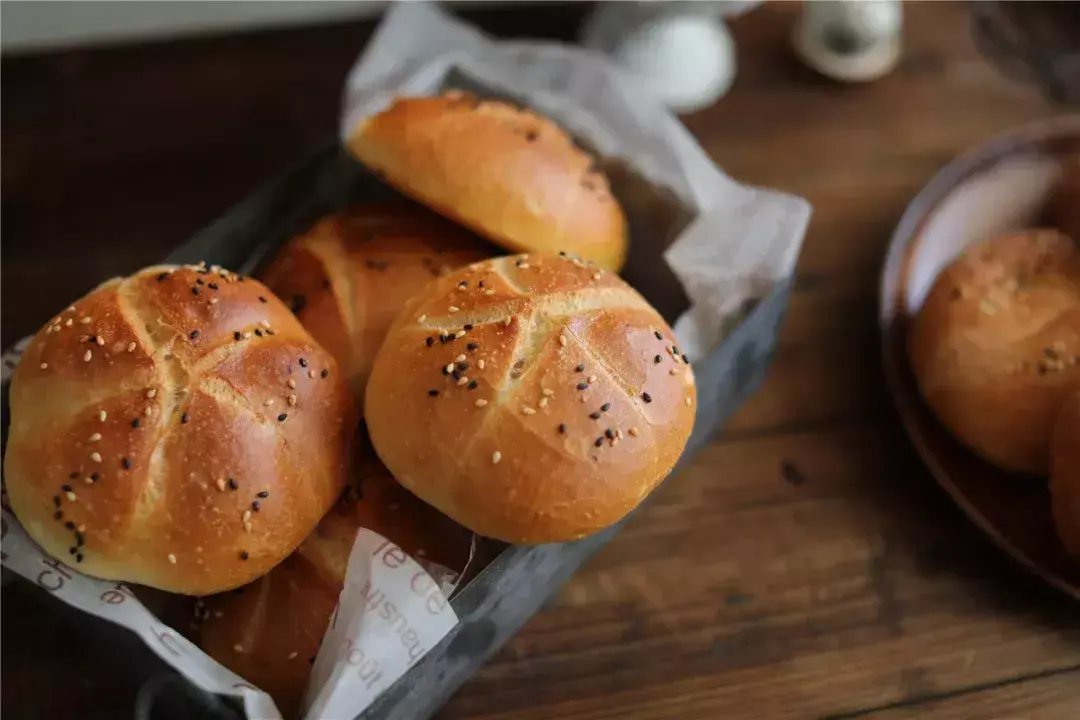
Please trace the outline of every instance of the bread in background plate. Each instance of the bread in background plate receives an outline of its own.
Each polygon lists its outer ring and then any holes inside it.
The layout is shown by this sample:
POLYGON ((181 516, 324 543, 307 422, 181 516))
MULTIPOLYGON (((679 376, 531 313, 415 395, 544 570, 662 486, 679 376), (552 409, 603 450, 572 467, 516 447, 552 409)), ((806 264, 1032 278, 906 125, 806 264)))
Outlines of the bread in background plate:
POLYGON ((500 101, 479 100, 458 91, 438 97, 398 98, 385 110, 360 122, 346 143, 351 154, 399 191, 512 251, 569 252, 591 260, 607 270, 619 271, 628 251, 627 221, 603 174, 596 169, 591 157, 575 145, 570 136, 550 120, 500 101))
POLYGON ((910 357, 920 391, 939 419, 955 436, 979 454, 1005 470, 1046 475, 1052 428, 1066 396, 1080 381, 1080 251, 1070 239, 1056 230, 1032 229, 971 246, 938 276, 913 324, 910 339, 910 357))

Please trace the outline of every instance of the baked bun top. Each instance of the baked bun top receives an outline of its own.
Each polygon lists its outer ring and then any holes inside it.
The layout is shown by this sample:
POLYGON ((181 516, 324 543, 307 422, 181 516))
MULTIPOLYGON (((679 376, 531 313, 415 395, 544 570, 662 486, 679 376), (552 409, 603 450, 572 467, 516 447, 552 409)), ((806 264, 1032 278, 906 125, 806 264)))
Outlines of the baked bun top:
POLYGON ((395 322, 375 362, 366 393, 366 418, 375 450, 397 480, 421 498, 475 532, 509 542, 532 543, 574 540, 614 523, 633 509, 670 471, 683 450, 694 423, 695 387, 692 369, 675 345, 672 332, 658 313, 624 281, 576 258, 533 254, 484 261, 440 278, 411 300, 395 322))
POLYGON ((334 502, 345 483, 355 415, 347 389, 332 357, 315 343, 285 306, 260 283, 216 268, 160 266, 105 283, 51 320, 33 339, 14 374, 11 386, 11 426, 5 461, 5 480, 12 508, 29 534, 51 555, 89 575, 147 585, 176 593, 205 594, 241 585, 263 574, 292 552, 334 502))
POLYGON ((267 285, 290 305, 302 324, 323 347, 334 355, 357 397, 361 398, 371 364, 393 320, 406 301, 435 277, 494 254, 494 250, 461 228, 414 204, 401 201, 351 209, 323 218, 307 232, 290 242, 262 275, 267 285))
POLYGON ((359 122, 348 141, 349 152, 398 190, 511 251, 571 252, 614 272, 620 269, 627 254, 627 226, 623 211, 611 193, 607 180, 591 160, 558 125, 532 112, 497 101, 481 100, 453 91, 440 97, 399 98, 385 111, 359 122))
POLYGON ((1043 474, 1047 473, 1051 430, 1066 393, 1080 382, 1080 252, 1069 238, 1054 230, 1027 230, 970 247, 938 276, 914 323, 910 339, 911 359, 920 390, 941 421, 962 441, 989 460, 1007 470, 1043 474))

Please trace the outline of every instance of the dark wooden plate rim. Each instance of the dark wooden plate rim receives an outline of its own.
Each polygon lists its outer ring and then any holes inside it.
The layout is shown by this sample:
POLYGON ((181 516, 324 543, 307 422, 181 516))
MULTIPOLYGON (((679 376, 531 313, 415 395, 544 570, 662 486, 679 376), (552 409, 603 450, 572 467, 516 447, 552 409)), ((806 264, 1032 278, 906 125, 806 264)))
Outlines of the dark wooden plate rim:
MULTIPOLYGON (((908 326, 906 281, 909 263, 923 237, 923 229, 941 203, 963 182, 989 169, 1008 157, 1045 153, 1047 147, 1059 143, 1080 141, 1080 115, 1041 121, 1023 126, 990 139, 965 153, 941 169, 907 206, 891 238, 880 282, 879 318, 886 383, 905 430, 916 450, 935 478, 973 523, 983 531, 1003 550, 1023 567, 1073 598, 1080 601, 1080 567, 1074 572, 1061 572, 1061 559, 1035 556, 1019 547, 1011 536, 984 514, 983 509, 959 486, 933 446, 932 432, 947 433, 926 406, 917 390, 908 360, 906 343, 908 326)), ((972 454, 953 439, 960 452, 972 454)), ((1002 480, 1009 480, 1006 473, 997 470, 1002 480)))

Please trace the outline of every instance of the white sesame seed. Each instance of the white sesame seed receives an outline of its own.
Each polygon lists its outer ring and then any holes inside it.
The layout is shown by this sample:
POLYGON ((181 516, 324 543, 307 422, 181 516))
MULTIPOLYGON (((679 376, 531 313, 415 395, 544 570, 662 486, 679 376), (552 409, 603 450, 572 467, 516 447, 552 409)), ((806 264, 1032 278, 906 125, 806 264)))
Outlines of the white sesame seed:
POLYGON ((601 274, 602 273, 598 272, 593 274, 592 278, 595 282, 601 278, 601 274))
POLYGON ((44 362, 42 362, 39 367, 40 367, 41 370, 44 370, 48 368, 48 364, 44 362))
POLYGON ((215 483, 220 492, 221 491, 224 492, 226 488, 226 483, 224 478, 218 478, 215 483))
POLYGON ((508 326, 512 323, 513 319, 512 316, 503 320, 503 324, 504 326, 508 326))
POLYGON ((79 524, 76 529, 80 532, 86 532, 86 528, 87 529, 85 524, 79 524))
POLYGON ((75 312, 77 310, 76 309, 75 305, 70 305, 67 309, 67 311, 71 312, 75 312))
POLYGON ((58 324, 53 325, 52 330, 55 332, 60 332, 62 328, 60 323, 56 323, 58 324))
POLYGON ((685 399, 685 403, 687 407, 691 406, 692 402, 690 397, 688 395, 685 399))
POLYGON ((459 311, 459 308, 456 306, 449 306, 448 310, 449 310, 450 313, 455 313, 459 311))
POLYGON ((496 450, 492 456, 492 464, 498 464, 502 457, 502 453, 496 450))
POLYGON ((247 523, 249 522, 252 516, 252 510, 245 510, 242 516, 242 522, 247 523))
POLYGON ((233 647, 234 651, 238 653, 242 653, 243 651, 243 647, 239 644, 235 644, 233 647))
POLYGON ((67 499, 71 502, 77 502, 77 497, 75 493, 71 491, 67 491, 66 494, 67 499))
POLYGON ((157 388, 152 388, 147 391, 146 396, 148 399, 152 399, 156 396, 157 392, 157 388))
POLYGON ((297 396, 294 394, 290 394, 288 397, 288 402, 289 406, 295 406, 297 402, 297 396))
POLYGON ((287 384, 289 388, 294 389, 296 388, 296 383, 294 379, 290 378, 287 380, 287 384))
POLYGON ((93 319, 89 316, 85 316, 87 317, 82 317, 79 322, 82 324, 89 324, 92 320, 93 319))
POLYGON ((291 652, 288 656, 287 659, 291 660, 295 659, 298 655, 298 653, 294 651, 295 652, 291 652))
POLYGON ((153 411, 153 407, 151 406, 147 406, 144 411, 144 414, 148 417, 152 415, 153 411))
POLYGON ((616 436, 610 440, 610 447, 614 447, 619 443, 620 439, 618 436, 616 436))
POLYGON ((463 376, 458 379, 457 384, 458 386, 462 386, 467 384, 469 382, 469 378, 467 376, 463 376))
POLYGON ((492 296, 495 294, 495 290, 491 289, 487 289, 484 293, 485 296, 492 296))
POLYGON ((421 323, 425 322, 427 318, 427 314, 422 314, 417 318, 417 322, 421 323))
POLYGON ((627 431, 627 433, 631 436, 636 437, 640 434, 639 433, 638 429, 635 427, 630 427, 627 431))
POLYGON ((103 422, 107 419, 107 412, 103 410, 99 412, 99 420, 103 422))
POLYGON ((455 362, 463 362, 467 359, 465 354, 461 354, 455 358, 455 362))
POLYGON ((93 462, 98 463, 102 463, 102 458, 99 452, 94 452, 92 453, 91 454, 91 458, 93 462))
POLYGON ((542 395, 548 397, 552 397, 556 394, 555 393, 554 391, 548 388, 544 388, 543 390, 542 388, 542 395))
POLYGON ((615 433, 616 437, 620 439, 623 437, 623 433, 621 429, 622 428, 616 428, 615 433))
POLYGON ((92 351, 90 350, 86 350, 83 356, 83 358, 84 362, 88 362, 91 360, 92 356, 92 351))
POLYGON ((245 532, 246 532, 250 533, 252 529, 252 523, 249 521, 247 521, 243 523, 243 525, 245 532))
POLYGON ((484 360, 480 358, 477 362, 477 367, 482 370, 484 369, 486 364, 484 360))
POLYGON ((523 414, 528 415, 533 415, 536 413, 535 409, 528 406, 523 406, 521 410, 523 414))
POLYGON ((488 401, 484 399, 477 399, 474 403, 476 407, 483 407, 487 405, 488 401))
POLYGON ((568 341, 567 340, 566 336, 561 334, 559 337, 559 342, 560 346, 564 347, 566 346, 568 341))
POLYGON ((532 266, 528 263, 522 263, 516 267, 523 270, 528 269, 532 266))
POLYGON ((73 324, 73 320, 72 318, 68 318, 64 324, 67 327, 71 327, 73 324))
POLYGON ((596 375, 591 375, 587 377, 587 382, 590 384, 594 383, 597 379, 596 375))
POLYGON ((219 302, 219 298, 217 297, 213 297, 209 300, 210 305, 215 305, 219 302))
POLYGON ((261 322, 262 327, 266 329, 271 329, 271 325, 270 325, 269 321, 268 321, 264 319, 261 322))
POLYGON ((451 362, 446 365, 444 369, 447 374, 448 374, 453 371, 455 365, 451 362))
POLYGON ((104 346, 105 342, 104 338, 102 336, 98 335, 96 338, 96 344, 99 346, 104 346))
POLYGON ((84 482, 88 485, 93 485, 95 481, 92 478, 88 476, 84 478, 84 482))
POLYGON ((671 368, 669 371, 669 375, 674 376, 678 374, 679 374, 679 370, 676 368, 671 368))
POLYGON ((101 440, 102 436, 100 433, 94 433, 89 437, 89 441, 92 442, 96 442, 101 440))
POLYGON ((175 564, 177 563, 177 559, 175 555, 169 552, 168 559, 171 564, 175 564))
POLYGON ((309 369, 307 373, 308 378, 313 379, 315 376, 314 370, 310 369, 309 369))
POLYGON ((86 334, 82 334, 84 335, 80 335, 79 340, 80 343, 89 341, 90 336, 86 334))
POLYGON ((549 401, 549 398, 546 397, 542 397, 539 402, 539 407, 543 408, 544 406, 545 408, 549 401))
POLYGON ((252 332, 248 331, 243 333, 242 337, 245 339, 250 339, 252 336, 252 332))
POLYGON ((54 331, 54 327, 51 323, 47 328, 46 331, 46 335, 50 334, 54 331))
POLYGON ((459 339, 465 336, 466 335, 466 331, 464 330, 460 330, 455 333, 455 338, 459 339))
POLYGON ((128 346, 127 347, 127 352, 133 352, 136 347, 136 343, 134 342, 129 342, 128 346))

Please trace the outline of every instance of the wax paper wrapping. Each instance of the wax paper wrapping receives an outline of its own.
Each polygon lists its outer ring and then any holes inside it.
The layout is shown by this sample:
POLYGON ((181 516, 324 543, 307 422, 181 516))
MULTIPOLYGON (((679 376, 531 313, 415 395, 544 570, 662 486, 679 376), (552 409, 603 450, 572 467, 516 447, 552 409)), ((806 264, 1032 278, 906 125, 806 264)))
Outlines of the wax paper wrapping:
MULTIPOLYGON (((601 55, 570 46, 522 42, 496 43, 430 5, 403 2, 392 7, 367 49, 348 76, 343 96, 340 133, 345 136, 358 120, 386 106, 395 95, 431 95, 449 87, 465 87, 480 95, 514 99, 555 120, 600 158, 631 224, 631 234, 679 231, 661 239, 664 259, 690 303, 674 325, 680 346, 693 355, 702 355, 720 342, 733 316, 791 274, 811 209, 804 200, 785 194, 741 185, 721 173, 674 115, 633 89, 635 85, 601 55), (673 224, 672 213, 686 216, 673 224)), ((354 718, 452 629, 458 620, 447 600, 453 574, 433 571, 437 577, 380 536, 364 530, 357 536, 339 606, 314 665, 305 704, 305 718, 354 718)), ((240 698, 249 718, 280 718, 269 696, 221 666, 151 614, 122 584, 92 579, 44 555, 6 508, 3 513, 3 565, 68 603, 136 632, 157 655, 203 690, 240 698)), ((27 339, 4 356, 3 381, 7 382, 27 339)))

